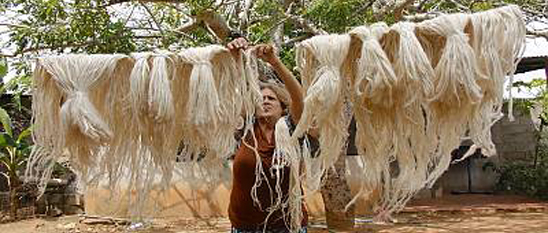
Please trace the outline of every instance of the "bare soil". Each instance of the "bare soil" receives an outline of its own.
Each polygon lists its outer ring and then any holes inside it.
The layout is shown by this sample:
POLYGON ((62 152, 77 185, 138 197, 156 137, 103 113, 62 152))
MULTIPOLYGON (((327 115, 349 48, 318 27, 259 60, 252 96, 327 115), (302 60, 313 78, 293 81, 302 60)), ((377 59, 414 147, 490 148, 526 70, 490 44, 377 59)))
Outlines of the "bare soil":
MULTIPOLYGON (((464 233, 479 232, 506 232, 510 233, 527 232, 548 232, 548 203, 519 196, 465 195, 452 196, 447 195, 440 199, 415 200, 399 214, 395 216, 396 222, 389 224, 373 224, 370 217, 364 216, 356 218, 355 232, 460 232, 464 233)), ((230 232, 230 223, 227 218, 188 218, 156 219, 142 223, 129 225, 123 223, 72 216, 64 216, 56 218, 35 218, 0 224, 0 233, 120 233, 124 232, 163 233, 175 233, 198 232, 208 233, 221 232, 230 232)), ((325 220, 320 218, 312 218, 309 222, 309 233, 329 233, 325 224, 325 220)))
MULTIPOLYGON (((503 213, 475 215, 459 213, 455 214, 448 213, 436 214, 402 214, 397 216, 397 223, 383 225, 370 223, 367 219, 358 219, 354 232, 399 232, 461 232, 465 233, 476 232, 506 232, 510 233, 525 232, 548 232, 548 212, 520 212, 516 213, 503 213)), ((156 220, 136 229, 131 229, 131 226, 100 223, 92 224, 79 222, 79 216, 68 216, 57 218, 35 218, 0 225, 0 232, 7 233, 115 233, 129 232, 156 233, 180 233, 201 232, 205 233, 224 232, 229 232, 230 224, 228 220, 223 218, 213 219, 168 219, 156 220)), ((320 219, 312 219, 309 226, 309 233, 327 233, 325 222, 320 219)))

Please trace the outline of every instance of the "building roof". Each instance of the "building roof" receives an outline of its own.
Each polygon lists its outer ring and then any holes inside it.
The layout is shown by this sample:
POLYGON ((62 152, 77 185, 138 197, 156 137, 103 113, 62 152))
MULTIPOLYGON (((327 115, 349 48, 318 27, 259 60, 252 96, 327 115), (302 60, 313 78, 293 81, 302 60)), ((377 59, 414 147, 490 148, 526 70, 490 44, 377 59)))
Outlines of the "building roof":
POLYGON ((548 67, 548 55, 544 55, 540 56, 536 56, 526 57, 522 58, 520 62, 519 62, 515 73, 523 73, 534 70, 542 69, 548 67))

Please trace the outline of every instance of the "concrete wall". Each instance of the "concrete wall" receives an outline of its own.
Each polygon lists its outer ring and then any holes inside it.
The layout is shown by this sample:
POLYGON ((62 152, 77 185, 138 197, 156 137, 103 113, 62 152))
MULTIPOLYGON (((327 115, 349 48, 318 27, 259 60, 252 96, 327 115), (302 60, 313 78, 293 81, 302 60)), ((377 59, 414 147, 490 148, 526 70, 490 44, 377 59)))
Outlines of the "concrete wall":
POLYGON ((492 137, 493 141, 496 145, 498 155, 501 160, 512 160, 519 159, 528 160, 533 158, 535 151, 536 142, 535 137, 535 129, 533 123, 529 114, 525 114, 519 111, 515 111, 515 121, 511 122, 505 117, 492 127, 492 137))
MULTIPOLYGON (((212 217, 226 217, 230 198, 230 188, 225 185, 220 185, 216 188, 212 189, 193 190, 183 183, 178 183, 162 194, 157 193, 153 193, 143 209, 144 216, 153 216, 156 218, 168 218, 172 217, 187 218, 193 217, 198 219, 212 217)), ((96 188, 85 193, 85 213, 91 215, 125 217, 131 216, 131 209, 128 204, 127 193, 113 195, 109 190, 105 189, 96 188)), ((324 215, 324 207, 323 200, 319 192, 306 197, 306 204, 309 215, 319 217, 324 215)), ((361 197, 356 203, 356 214, 370 214, 371 202, 361 197)), ((357 193, 358 184, 349 182, 353 193, 357 193)), ((134 199, 135 193, 131 193, 134 199)), ((304 193, 308 193, 305 189, 304 193)))
POLYGON ((532 160, 535 152, 536 141, 535 138, 535 130, 530 115, 517 110, 514 111, 515 121, 511 122, 505 117, 496 123, 492 128, 492 139, 496 146, 497 151, 497 155, 489 158, 481 156, 473 156, 467 160, 452 165, 438 181, 446 193, 453 191, 466 191, 470 189, 472 192, 494 191, 497 175, 492 169, 484 169, 485 163, 491 163, 498 164, 505 161, 512 160, 532 160), (471 188, 468 184, 468 165, 470 169, 471 188))

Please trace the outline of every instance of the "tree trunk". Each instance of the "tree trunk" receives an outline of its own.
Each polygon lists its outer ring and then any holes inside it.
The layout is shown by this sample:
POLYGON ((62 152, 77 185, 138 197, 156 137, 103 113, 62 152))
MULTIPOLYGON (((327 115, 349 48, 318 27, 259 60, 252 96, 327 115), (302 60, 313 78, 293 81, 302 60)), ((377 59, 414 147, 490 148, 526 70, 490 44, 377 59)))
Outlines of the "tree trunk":
POLYGON ((326 220, 328 228, 337 232, 353 229, 354 223, 355 212, 353 204, 346 212, 345 209, 346 205, 350 202, 352 198, 349 185, 346 180, 345 174, 346 166, 345 160, 346 154, 346 148, 340 155, 334 166, 335 168, 335 173, 332 169, 328 169, 321 191, 322 196, 325 207, 326 220))

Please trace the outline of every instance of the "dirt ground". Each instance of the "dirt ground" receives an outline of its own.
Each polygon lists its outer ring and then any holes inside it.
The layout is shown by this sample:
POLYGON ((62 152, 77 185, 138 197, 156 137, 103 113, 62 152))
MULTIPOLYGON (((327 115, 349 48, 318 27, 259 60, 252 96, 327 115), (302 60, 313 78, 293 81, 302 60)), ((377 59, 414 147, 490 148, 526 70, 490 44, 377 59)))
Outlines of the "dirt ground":
MULTIPOLYGON (((476 232, 506 232, 510 233, 525 232, 548 232, 548 212, 520 212, 516 213, 504 213, 473 215, 460 213, 454 214, 449 213, 439 214, 401 214, 397 216, 398 223, 385 225, 373 224, 366 219, 362 218, 357 219, 357 223, 354 232, 377 232, 381 233, 426 232, 461 232, 465 233, 476 232)), ((98 223, 92 224, 79 222, 79 216, 67 216, 58 218, 36 218, 0 225, 0 232, 7 233, 115 233, 129 232, 156 233, 182 233, 199 232, 204 233, 229 232, 230 224, 227 219, 184 219, 156 220, 136 229, 131 229, 131 226, 117 226, 113 224, 98 223)), ((309 233, 327 233, 325 222, 320 219, 312 219, 309 226, 309 233)))
MULTIPOLYGON (((465 233, 478 232, 506 232, 510 233, 527 232, 548 232, 548 203, 519 196, 473 195, 454 195, 436 199, 414 200, 399 214, 395 216, 396 222, 391 224, 373 224, 370 217, 363 216, 356 218, 355 230, 351 232, 392 232, 396 233, 409 232, 461 232, 465 233)), ((156 219, 135 225, 118 224, 100 219, 83 218, 78 216, 65 216, 57 218, 35 218, 8 223, 0 224, 0 233, 123 233, 128 232, 159 233, 182 233, 199 232, 204 233, 229 232, 230 224, 227 218, 188 219, 156 219)), ((328 233, 324 218, 311 218, 308 227, 310 233, 328 233)))

